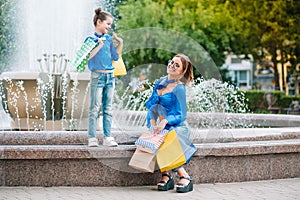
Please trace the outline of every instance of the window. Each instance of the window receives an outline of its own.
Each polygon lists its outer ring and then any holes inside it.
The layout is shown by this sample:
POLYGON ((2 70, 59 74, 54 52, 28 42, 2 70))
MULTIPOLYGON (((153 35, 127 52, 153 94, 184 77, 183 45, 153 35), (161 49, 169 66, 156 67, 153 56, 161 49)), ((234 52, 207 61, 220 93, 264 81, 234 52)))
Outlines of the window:
POLYGON ((240 71, 240 79, 239 77, 240 81, 244 81, 242 82, 247 81, 247 71, 240 71))

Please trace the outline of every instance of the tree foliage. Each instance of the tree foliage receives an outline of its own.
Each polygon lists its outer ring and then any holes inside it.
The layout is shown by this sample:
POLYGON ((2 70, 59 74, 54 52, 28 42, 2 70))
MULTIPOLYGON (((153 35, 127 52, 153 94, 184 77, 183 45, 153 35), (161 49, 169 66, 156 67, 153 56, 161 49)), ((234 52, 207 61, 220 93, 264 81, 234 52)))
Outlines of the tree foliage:
MULTIPOLYGON (((300 20, 300 1, 290 0, 269 0, 265 1, 261 0, 254 1, 240 0, 226 0, 226 7, 230 12, 233 18, 234 23, 232 23, 233 36, 230 45, 231 51, 237 54, 251 54, 257 62, 266 59, 266 56, 271 56, 273 63, 276 67, 278 62, 285 63, 289 60, 300 57, 298 50, 300 43, 299 37, 300 29, 298 24, 300 20)), ((275 83, 277 89, 279 86, 279 77, 277 67, 274 68, 275 74, 275 83)))
MULTIPOLYGON (((225 53, 233 53, 239 55, 243 54, 247 57, 251 54, 257 62, 262 61, 267 55, 272 57, 272 60, 275 65, 279 62, 285 62, 289 60, 296 65, 300 57, 299 52, 299 35, 300 29, 298 24, 300 20, 299 14, 300 6, 300 1, 292 0, 258 0, 254 1, 242 0, 137 0, 128 0, 123 5, 119 6, 118 11, 120 18, 118 25, 119 32, 141 27, 158 27, 175 30, 192 38, 204 47, 215 62, 219 66, 224 63, 225 53), (281 61, 277 60, 278 56, 278 52, 280 52, 281 61)), ((138 50, 128 58, 131 63, 138 64, 142 62, 149 62, 151 59, 155 61, 165 60, 170 54, 160 53, 158 56, 157 51, 149 50, 138 50)), ((278 71, 275 67, 276 84, 278 87, 278 71)))
MULTIPOLYGON (((126 3, 118 7, 118 11, 120 15, 120 19, 118 22, 118 31, 121 32, 137 28, 146 27, 157 27, 172 30, 191 38, 201 45, 208 53, 216 64, 217 66, 221 66, 224 62, 225 57, 224 53, 227 49, 229 45, 229 36, 230 30, 226 30, 228 21, 228 14, 226 10, 222 9, 222 5, 216 0, 204 0, 200 1, 196 0, 180 0, 176 1, 172 0, 142 0, 138 1, 132 0, 128 0, 126 3)), ((143 63, 149 63, 153 62, 164 63, 171 57, 172 53, 155 49, 144 49, 142 50, 137 50, 126 57, 127 60, 134 65, 139 65, 143 63)), ((172 41, 175 46, 179 41, 172 41)))

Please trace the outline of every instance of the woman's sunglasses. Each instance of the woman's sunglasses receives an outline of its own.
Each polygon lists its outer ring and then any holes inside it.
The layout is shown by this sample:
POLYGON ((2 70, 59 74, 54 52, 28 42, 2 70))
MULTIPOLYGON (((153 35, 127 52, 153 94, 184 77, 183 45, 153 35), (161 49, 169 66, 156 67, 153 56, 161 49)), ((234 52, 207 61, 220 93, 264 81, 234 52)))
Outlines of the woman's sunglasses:
POLYGON ((174 61, 173 60, 169 60, 168 63, 168 65, 173 66, 177 67, 175 68, 180 68, 180 65, 174 61))

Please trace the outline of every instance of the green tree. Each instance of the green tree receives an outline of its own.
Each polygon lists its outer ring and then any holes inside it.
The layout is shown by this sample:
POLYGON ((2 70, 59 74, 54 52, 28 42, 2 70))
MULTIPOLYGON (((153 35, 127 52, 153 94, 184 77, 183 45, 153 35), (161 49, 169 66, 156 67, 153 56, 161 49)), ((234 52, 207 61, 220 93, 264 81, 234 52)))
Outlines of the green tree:
MULTIPOLYGON (((294 56, 299 57, 299 53, 297 49, 299 45, 299 33, 300 29, 298 24, 300 19, 299 13, 300 7, 300 2, 292 0, 266 0, 268 1, 260 0, 253 1, 241 0, 226 0, 226 9, 228 9, 233 17, 232 30, 235 30, 230 42, 231 51, 237 54, 249 54, 253 55, 256 61, 260 61, 266 58, 266 56, 271 56, 274 66, 277 66, 278 61, 284 63, 294 56), (281 60, 276 59, 281 56, 281 60)), ((275 85, 278 90, 279 87, 279 76, 277 67, 274 67, 275 75, 275 85)))
MULTIPOLYGON (((231 30, 228 29, 228 22, 231 23, 230 13, 227 10, 223 9, 223 5, 217 0, 177 0, 179 1, 171 0, 142 0, 138 1, 132 0, 128 0, 127 3, 118 7, 118 12, 120 15, 120 19, 118 22, 118 31, 122 32, 136 28, 147 27, 157 27, 172 30, 191 38, 200 44, 209 54, 218 67, 224 63, 225 56, 224 52, 228 50, 231 30)), ((145 49, 132 52, 125 59, 130 62, 130 65, 135 66, 144 63, 149 63, 153 62, 164 63, 170 58, 171 53, 156 49, 145 49)), ((184 44, 177 44, 181 41, 169 41, 174 45, 180 45, 184 46, 184 44)), ((197 72, 195 74, 199 76, 197 72)))
MULTIPOLYGON (((119 6, 118 11, 120 15, 120 19, 118 23, 118 27, 120 31, 128 30, 141 27, 160 27, 177 31, 186 35, 201 44, 213 59, 217 66, 223 65, 226 53, 233 53, 237 55, 253 56, 256 63, 264 60, 266 56, 270 56, 275 66, 280 62, 284 63, 288 61, 292 63, 294 69, 299 60, 299 42, 300 29, 298 25, 300 18, 299 14, 300 6, 300 1, 290 0, 257 0, 253 1, 243 0, 144 0, 137 1, 133 0, 129 0, 126 4, 119 6), (281 56, 280 60, 276 59, 281 56)), ((150 50, 136 50, 129 59, 130 63, 140 64, 144 62, 165 60, 170 56, 169 53, 150 50)), ((279 77, 277 67, 275 67, 275 80, 276 88, 279 88, 279 77)), ((179 41, 173 41, 174 44, 179 41)))

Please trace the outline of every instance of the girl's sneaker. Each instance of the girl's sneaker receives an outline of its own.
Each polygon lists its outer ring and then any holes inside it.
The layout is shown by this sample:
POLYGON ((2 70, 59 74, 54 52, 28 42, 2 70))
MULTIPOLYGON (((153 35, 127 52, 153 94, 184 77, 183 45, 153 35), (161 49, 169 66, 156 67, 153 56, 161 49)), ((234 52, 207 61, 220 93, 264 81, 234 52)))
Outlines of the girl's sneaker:
POLYGON ((99 146, 97 138, 93 137, 94 138, 89 138, 88 141, 88 146, 91 147, 98 147, 99 146))
POLYGON ((103 141, 103 145, 106 146, 110 147, 114 147, 118 146, 118 145, 117 141, 116 143, 113 137, 104 137, 103 141))

